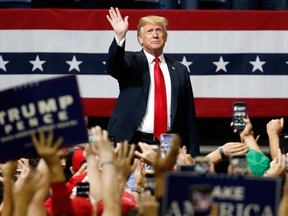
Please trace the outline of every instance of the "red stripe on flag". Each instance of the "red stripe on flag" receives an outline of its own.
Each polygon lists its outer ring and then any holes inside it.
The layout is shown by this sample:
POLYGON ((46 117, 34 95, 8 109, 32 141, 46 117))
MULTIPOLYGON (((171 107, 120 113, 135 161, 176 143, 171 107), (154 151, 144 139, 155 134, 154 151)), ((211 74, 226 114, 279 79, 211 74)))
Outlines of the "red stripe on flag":
POLYGON ((118 99, 99 98, 82 98, 82 103, 84 111, 84 114, 88 116, 98 116, 107 117, 111 115, 117 100, 118 99))
MULTIPOLYGON (((195 102, 196 112, 197 117, 232 117, 232 106, 233 102, 239 101, 243 101, 247 103, 247 110, 250 117, 283 117, 287 116, 288 99, 266 99, 236 98, 195 98, 195 102)), ((117 100, 118 99, 94 98, 82 98, 84 110, 86 115, 91 116, 97 116, 108 117, 111 115, 117 100)))
MULTIPOLYGON (((140 17, 148 15, 156 15, 165 16, 169 21, 168 30, 288 30, 287 19, 288 21, 288 11, 252 11, 206 10, 149 10, 121 10, 122 16, 129 16, 129 30, 136 30, 140 17)), ((52 29, 75 30, 113 30, 106 18, 109 9, 102 10, 98 9, 94 10, 58 9, 0 9, 0 29, 52 29)))
POLYGON ((202 117, 232 117, 232 106, 233 102, 239 101, 243 101, 247 103, 247 110, 250 117, 269 117, 267 116, 276 117, 282 117, 287 116, 288 99, 263 98, 259 99, 249 98, 236 98, 238 99, 232 98, 195 98, 195 103, 197 116, 202 117))

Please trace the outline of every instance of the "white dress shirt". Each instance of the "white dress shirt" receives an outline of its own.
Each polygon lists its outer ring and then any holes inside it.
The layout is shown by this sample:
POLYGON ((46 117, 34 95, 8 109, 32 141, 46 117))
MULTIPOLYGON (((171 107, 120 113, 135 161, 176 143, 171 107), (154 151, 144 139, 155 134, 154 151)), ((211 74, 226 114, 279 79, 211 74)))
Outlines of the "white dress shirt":
MULTIPOLYGON (((140 125, 137 130, 142 132, 149 133, 153 133, 154 131, 154 85, 154 63, 155 65, 154 58, 156 58, 144 50, 144 52, 148 61, 149 70, 150 76, 150 86, 149 90, 148 97, 146 112, 140 125)), ((167 131, 169 131, 171 122, 170 118, 171 108, 171 81, 169 72, 168 67, 163 54, 162 54, 158 57, 160 60, 160 67, 162 71, 164 77, 165 83, 166 92, 167 108, 167 131)))

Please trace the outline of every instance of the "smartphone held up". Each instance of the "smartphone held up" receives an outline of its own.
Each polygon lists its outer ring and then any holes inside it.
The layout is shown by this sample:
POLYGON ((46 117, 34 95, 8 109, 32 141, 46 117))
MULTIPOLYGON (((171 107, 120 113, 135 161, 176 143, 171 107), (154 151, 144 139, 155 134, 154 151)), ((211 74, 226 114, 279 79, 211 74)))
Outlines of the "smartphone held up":
POLYGON ((246 102, 234 102, 233 105, 232 116, 233 128, 239 130, 243 130, 245 128, 245 124, 244 120, 247 116, 247 113, 246 102))
POLYGON ((173 139, 175 134, 171 134, 173 133, 169 134, 161 134, 160 137, 160 144, 161 154, 161 158, 165 158, 168 153, 170 150, 173 143, 173 139))
POLYGON ((89 198, 90 186, 89 182, 78 182, 76 186, 76 196, 80 196, 85 198, 87 199, 89 198))
POLYGON ((288 170, 288 133, 283 133, 279 135, 280 147, 281 153, 284 154, 285 154, 285 162, 287 172, 288 170))

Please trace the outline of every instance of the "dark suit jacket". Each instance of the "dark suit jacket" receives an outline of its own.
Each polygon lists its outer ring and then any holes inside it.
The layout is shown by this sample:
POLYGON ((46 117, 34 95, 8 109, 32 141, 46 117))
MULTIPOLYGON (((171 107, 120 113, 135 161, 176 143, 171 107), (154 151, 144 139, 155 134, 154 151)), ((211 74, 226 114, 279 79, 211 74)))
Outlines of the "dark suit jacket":
MULTIPOLYGON (((109 49, 106 64, 106 72, 118 80, 120 92, 117 102, 108 125, 108 131, 110 135, 115 136, 116 142, 127 140, 131 140, 136 130, 140 124, 146 111, 147 102, 150 83, 150 78, 148 62, 143 50, 139 52, 125 52, 125 43, 123 47, 119 47, 114 39, 109 49)), ((187 68, 179 62, 164 55, 169 71, 171 79, 171 132, 180 134, 182 145, 186 145, 189 153, 193 156, 199 155, 199 146, 197 141, 196 126, 196 117, 194 103, 193 93, 187 68)))

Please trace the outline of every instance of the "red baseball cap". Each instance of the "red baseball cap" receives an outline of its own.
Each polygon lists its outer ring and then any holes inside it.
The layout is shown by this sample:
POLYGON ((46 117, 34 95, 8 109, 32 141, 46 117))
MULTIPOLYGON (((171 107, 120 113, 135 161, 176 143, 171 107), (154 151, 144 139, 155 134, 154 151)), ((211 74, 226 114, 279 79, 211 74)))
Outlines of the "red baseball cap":
POLYGON ((82 162, 87 160, 86 159, 84 156, 84 150, 80 149, 75 149, 72 157, 72 166, 73 170, 77 171, 78 170, 80 169, 81 165, 82 162))
MULTIPOLYGON (((121 202, 122 206, 122 214, 123 216, 127 214, 129 210, 135 209, 136 207, 136 202, 133 196, 133 195, 128 192, 124 191, 122 194, 121 202)), ((103 200, 101 200, 98 202, 97 211, 97 216, 101 216, 103 212, 104 205, 103 200)))
POLYGON ((87 216, 85 215, 89 216, 93 214, 93 206, 91 202, 87 199, 83 197, 79 196, 75 196, 77 197, 71 198, 71 200, 73 211, 73 215, 76 216, 87 216))

